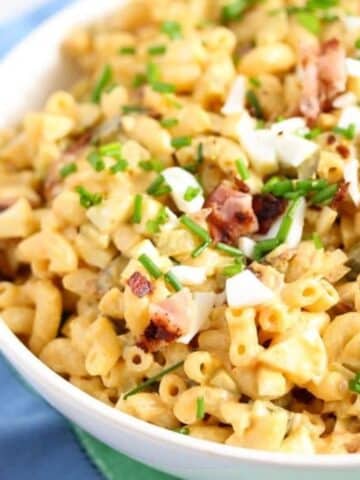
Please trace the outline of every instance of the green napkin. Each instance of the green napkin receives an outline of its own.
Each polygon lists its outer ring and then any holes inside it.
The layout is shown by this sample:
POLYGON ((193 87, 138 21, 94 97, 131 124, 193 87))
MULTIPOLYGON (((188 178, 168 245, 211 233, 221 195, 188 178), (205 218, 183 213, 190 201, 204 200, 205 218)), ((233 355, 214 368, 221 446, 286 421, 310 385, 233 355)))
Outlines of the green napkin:
POLYGON ((73 430, 80 443, 92 461, 107 480, 119 480, 123 479, 130 480, 175 480, 175 477, 170 476, 151 469, 117 452, 94 438, 76 426, 72 425, 73 430))

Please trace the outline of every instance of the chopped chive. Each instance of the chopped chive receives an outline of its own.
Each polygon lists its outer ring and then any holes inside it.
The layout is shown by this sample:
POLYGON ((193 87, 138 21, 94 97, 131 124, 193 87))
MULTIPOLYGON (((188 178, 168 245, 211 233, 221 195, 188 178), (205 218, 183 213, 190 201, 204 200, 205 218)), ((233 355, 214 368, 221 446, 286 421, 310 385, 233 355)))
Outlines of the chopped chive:
POLYGON ((148 83, 152 84, 156 82, 159 82, 160 77, 160 73, 159 68, 155 63, 151 62, 149 62, 146 67, 146 76, 148 83))
POLYGON ((316 249, 320 250, 324 248, 323 242, 322 241, 318 233, 316 232, 314 232, 312 236, 312 239, 314 244, 316 248, 316 249))
POLYGON ((323 204, 328 202, 333 198, 336 193, 338 189, 338 185, 336 184, 332 184, 321 190, 316 193, 311 199, 312 203, 315 204, 323 204))
POLYGON ((197 420, 203 420, 205 416, 205 402, 204 397, 198 397, 196 401, 196 416, 197 420))
POLYGON ((176 137, 172 139, 171 144, 174 147, 172 148, 179 149, 188 146, 190 146, 192 142, 192 138, 188 136, 183 136, 179 137, 176 137))
POLYGON ((104 67, 96 83, 92 93, 91 95, 91 99, 93 103, 99 103, 101 99, 101 97, 104 91, 109 85, 112 79, 113 75, 112 69, 110 65, 108 64, 104 66, 104 67))
POLYGON ((102 200, 102 195, 98 193, 92 193, 88 191, 85 187, 81 186, 77 186, 75 190, 79 194, 80 200, 80 204, 85 208, 89 208, 96 205, 100 204, 102 200))
POLYGON ((356 125, 352 123, 348 126, 349 127, 343 128, 337 126, 333 128, 333 132, 343 136, 345 138, 349 140, 353 140, 355 138, 356 134, 356 125))
POLYGON ((184 361, 180 361, 175 364, 161 371, 161 372, 154 376, 149 378, 145 381, 133 389, 125 393, 124 398, 123 396, 124 400, 125 400, 129 397, 138 393, 144 390, 148 387, 156 383, 160 380, 166 375, 176 370, 181 367, 184 363, 184 361))
POLYGON ((256 122, 256 129, 262 129, 264 128, 266 123, 265 120, 261 119, 257 119, 256 122))
POLYGON ((300 10, 295 14, 296 20, 297 18, 298 23, 310 32, 315 35, 319 35, 319 34, 321 30, 321 23, 318 17, 312 12, 308 10, 300 10))
POLYGON ((349 380, 349 388, 352 392, 360 394, 360 372, 359 372, 357 373, 356 373, 353 379, 349 380))
POLYGON ((161 175, 159 175, 150 185, 147 189, 147 193, 151 195, 158 196, 164 195, 171 192, 171 188, 165 183, 165 178, 161 175))
POLYGON ((250 174, 244 162, 241 158, 240 158, 235 161, 235 162, 237 170, 242 180, 246 180, 250 178, 250 174))
POLYGON ((182 286, 180 282, 176 277, 170 270, 169 272, 164 275, 165 280, 174 290, 178 292, 179 291, 182 289, 182 286))
POLYGON ((258 78, 254 77, 250 77, 252 78, 249 78, 249 83, 256 88, 262 87, 261 86, 261 82, 258 78))
POLYGON ((215 248, 229 255, 236 257, 241 257, 244 255, 242 251, 239 249, 230 245, 220 242, 215 245, 215 248))
POLYGON ((247 101, 254 113, 257 118, 263 119, 263 112, 260 103, 256 94, 253 90, 248 90, 246 94, 246 99, 247 101))
POLYGON ((157 215, 154 219, 148 221, 146 225, 146 230, 151 234, 155 234, 160 232, 160 227, 165 224, 168 220, 169 216, 167 212, 166 207, 162 206, 160 210, 157 215))
POLYGON ((287 238, 290 230, 293 223, 294 215, 298 207, 299 203, 299 199, 297 199, 293 201, 293 202, 289 207, 283 219, 278 232, 277 237, 276 237, 279 243, 280 244, 286 241, 287 238))
POLYGON ((243 260, 242 262, 240 262, 234 263, 223 268, 222 274, 226 277, 231 277, 240 273, 245 269, 245 264, 243 260))
POLYGON ((126 159, 122 158, 118 158, 115 164, 110 167, 110 171, 113 175, 114 174, 125 171, 126 170, 128 166, 128 162, 126 159))
POLYGON ((281 196, 288 192, 294 191, 293 190, 293 184, 291 180, 287 179, 282 180, 277 177, 274 177, 271 179, 264 185, 263 190, 264 193, 271 193, 275 195, 276 196, 281 196))
POLYGON ((133 46, 122 46, 118 51, 119 54, 124 55, 134 55, 136 52, 136 48, 133 46))
POLYGON ((339 0, 308 0, 306 6, 306 8, 311 9, 326 9, 337 6, 339 4, 339 0))
POLYGON ((227 4, 222 7, 221 14, 221 20, 225 23, 227 23, 240 19, 242 14, 245 10, 250 4, 250 3, 252 3, 247 0, 233 0, 232 2, 227 4))
POLYGON ((126 105, 122 107, 122 112, 125 114, 138 113, 142 113, 145 111, 144 107, 137 105, 126 105))
POLYGON ((95 171, 99 172, 105 169, 105 163, 98 151, 92 151, 87 157, 88 162, 92 167, 95 171))
POLYGON ((65 165, 59 170, 60 176, 63 178, 65 178, 70 175, 76 172, 77 170, 77 166, 76 164, 72 162, 65 165))
POLYGON ((179 121, 177 118, 165 118, 160 121, 161 126, 165 128, 171 128, 177 125, 178 125, 179 121))
POLYGON ((148 160, 140 161, 138 165, 141 168, 145 171, 149 171, 147 172, 154 171, 160 173, 160 172, 165 169, 163 164, 160 160, 154 159, 150 159, 152 160, 148 160))
POLYGON ((153 90, 159 93, 173 93, 177 90, 176 89, 175 85, 168 83, 157 81, 153 82, 151 84, 153 90))
POLYGON ((121 153, 122 149, 122 145, 118 142, 115 142, 103 145, 98 148, 98 151, 101 156, 109 156, 111 157, 115 155, 115 156, 119 156, 121 153))
POLYGON ((143 196, 139 194, 137 194, 134 199, 134 209, 133 213, 132 222, 135 224, 140 224, 142 219, 142 212, 143 196))
POLYGON ((322 130, 320 128, 316 127, 314 128, 313 128, 308 132, 304 135, 304 138, 310 140, 312 140, 316 138, 321 134, 322 134, 322 130))
POLYGON ((162 272, 161 271, 148 255, 144 254, 143 254, 139 256, 138 260, 148 272, 150 275, 156 279, 160 278, 162 276, 162 272))
POLYGON ((355 44, 354 44, 356 49, 360 49, 360 37, 356 39, 355 44))
POLYGON ((165 195, 169 194, 172 190, 169 185, 163 184, 165 185, 160 186, 152 195, 156 197, 164 196, 165 195))
POLYGON ((208 248, 211 243, 211 240, 205 242, 195 249, 193 250, 192 254, 191 254, 193 258, 197 258, 199 256, 208 248))
POLYGON ((271 238, 273 239, 268 239, 261 241, 257 243, 254 249, 254 256, 255 260, 260 260, 268 253, 278 247, 280 243, 278 239, 279 238, 271 238))
POLYGON ((288 200, 295 200, 301 197, 301 196, 305 196, 307 192, 304 190, 295 190, 297 191, 292 191, 286 192, 282 194, 282 197, 288 200))
POLYGON ((165 54, 167 49, 166 45, 152 45, 154 46, 150 46, 147 51, 149 55, 155 56, 159 55, 163 55, 165 54))
POLYGON ((183 197, 185 201, 189 202, 196 198, 200 193, 201 192, 201 188, 199 187, 195 187, 189 186, 186 190, 183 197))
POLYGON ((136 74, 132 82, 132 86, 135 88, 141 87, 142 86, 146 84, 147 80, 146 76, 142 73, 137 73, 139 74, 136 74))
POLYGON ((198 237, 205 242, 211 242, 211 239, 209 233, 202 227, 195 222, 189 217, 187 215, 183 215, 180 219, 180 222, 189 230, 198 237))
POLYGON ((188 435, 190 434, 190 430, 188 426, 181 426, 183 427, 175 428, 173 431, 180 434, 184 435, 188 435))
POLYGON ((182 30, 181 26, 178 22, 174 21, 164 21, 161 26, 161 32, 165 34, 172 40, 182 38, 182 30))

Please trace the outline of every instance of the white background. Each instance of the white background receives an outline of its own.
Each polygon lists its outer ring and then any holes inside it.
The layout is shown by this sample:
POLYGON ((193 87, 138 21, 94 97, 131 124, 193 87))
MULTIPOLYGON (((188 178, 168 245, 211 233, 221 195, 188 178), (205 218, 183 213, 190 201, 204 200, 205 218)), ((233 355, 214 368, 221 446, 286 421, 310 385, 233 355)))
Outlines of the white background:
POLYGON ((32 9, 42 4, 45 4, 47 0, 0 0, 0 22, 14 17, 32 9))

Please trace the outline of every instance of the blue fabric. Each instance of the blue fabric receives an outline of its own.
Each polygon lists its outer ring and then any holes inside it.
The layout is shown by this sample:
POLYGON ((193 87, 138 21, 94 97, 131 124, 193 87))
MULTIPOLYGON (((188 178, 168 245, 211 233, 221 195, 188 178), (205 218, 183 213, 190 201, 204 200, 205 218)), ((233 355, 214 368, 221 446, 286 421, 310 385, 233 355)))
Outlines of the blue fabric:
MULTIPOLYGON (((93 467, 88 458, 82 450, 65 420, 45 403, 42 399, 25 387, 0 355, 0 480, 101 480, 100 473, 93 467)), ((12 47, 32 29, 53 13, 72 1, 70 0, 53 0, 22 17, 0 26, 0 57, 12 47)))

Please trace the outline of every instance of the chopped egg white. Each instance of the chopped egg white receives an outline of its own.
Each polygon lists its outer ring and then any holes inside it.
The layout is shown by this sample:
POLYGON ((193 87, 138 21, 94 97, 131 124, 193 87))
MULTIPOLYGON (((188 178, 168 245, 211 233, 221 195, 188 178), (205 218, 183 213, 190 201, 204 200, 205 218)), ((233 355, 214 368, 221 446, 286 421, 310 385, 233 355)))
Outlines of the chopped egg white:
POLYGON ((291 118, 274 123, 271 127, 271 131, 278 135, 283 134, 296 133, 306 131, 308 130, 305 119, 301 117, 293 117, 291 118))
POLYGON ((360 77, 360 60, 358 60, 351 58, 346 58, 346 67, 348 76, 353 77, 360 77))
POLYGON ((332 103, 333 107, 338 109, 342 109, 348 107, 353 106, 357 104, 357 99, 356 95, 352 92, 347 92, 337 97, 332 103))
POLYGON ((171 271, 182 284, 190 286, 193 285, 202 285, 206 280, 206 270, 204 267, 200 267, 181 265, 176 265, 170 269, 171 271))
POLYGON ((360 107, 355 106, 351 106, 343 109, 340 115, 340 117, 338 123, 338 127, 346 129, 347 128, 351 125, 353 124, 355 127, 356 134, 360 134, 360 107))
POLYGON ((319 147, 316 143, 296 135, 292 134, 285 134, 276 137, 276 149, 280 164, 286 167, 290 167, 297 168, 306 160, 316 153, 319 147))
POLYGON ((357 207, 360 203, 360 199, 359 180, 359 164, 358 159, 354 158, 347 161, 344 166, 344 180, 349 183, 349 188, 348 192, 354 203, 357 207))
POLYGON ((202 188, 194 176, 189 172, 179 167, 171 167, 162 171, 162 175, 171 189, 171 195, 176 205, 182 212, 189 213, 195 213, 202 209, 204 202, 204 198, 202 188), (200 189, 199 193, 191 200, 187 202, 184 197, 189 188, 196 188, 200 189))
POLYGON ((247 258, 253 258, 254 254, 254 250, 256 245, 256 241, 249 237, 240 237, 238 241, 238 246, 239 248, 247 258))
POLYGON ((236 77, 236 78, 232 86, 229 94, 223 107, 221 111, 223 115, 230 115, 239 114, 243 112, 245 104, 246 89, 246 85, 247 81, 245 76, 240 75, 236 77))
POLYGON ((256 276, 256 275, 249 270, 244 270, 244 271, 226 280, 226 296, 228 305, 233 308, 238 308, 248 306, 254 306, 270 302, 274 296, 274 292, 262 283, 256 276))
POLYGON ((167 222, 162 225, 160 225, 160 230, 163 231, 168 231, 172 230, 178 226, 179 222, 179 220, 175 213, 169 208, 165 206, 165 210, 167 214, 168 218, 167 222))
POLYGON ((178 343, 188 344, 193 338, 200 330, 208 319, 212 309, 215 304, 217 295, 212 292, 194 292, 193 295, 194 310, 194 314, 190 320, 191 320, 187 333, 177 339, 178 343))
POLYGON ((240 132, 240 140, 242 145, 249 157, 252 166, 260 175, 268 175, 277 171, 278 169, 278 164, 275 145, 276 136, 270 129, 260 129, 258 130, 251 130, 240 132))
POLYGON ((345 16, 342 18, 343 22, 344 23, 347 30, 351 32, 360 30, 360 16, 352 16, 348 15, 350 16, 345 16))

